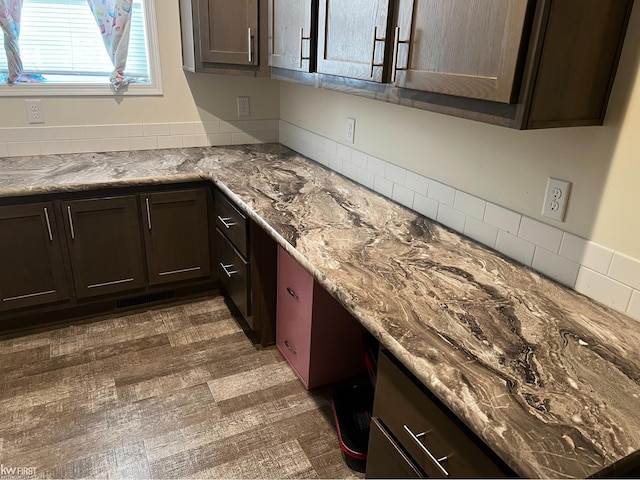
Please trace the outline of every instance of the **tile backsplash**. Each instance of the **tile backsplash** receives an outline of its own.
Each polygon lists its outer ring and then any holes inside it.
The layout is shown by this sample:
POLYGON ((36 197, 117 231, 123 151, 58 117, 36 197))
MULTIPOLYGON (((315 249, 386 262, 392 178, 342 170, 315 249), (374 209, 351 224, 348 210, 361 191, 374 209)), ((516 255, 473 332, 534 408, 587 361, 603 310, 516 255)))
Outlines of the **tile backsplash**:
POLYGON ((520 262, 571 288, 635 319, 640 321, 640 261, 595 243, 487 201, 338 143, 281 120, 279 127, 279 142, 343 175, 401 204, 520 262))
POLYGON ((278 119, 262 120, 156 123, 140 123, 109 125, 51 126, 34 126, 14 128, 0 128, 0 157, 37 155, 45 154, 81 153, 172 148, 278 142, 278 119))

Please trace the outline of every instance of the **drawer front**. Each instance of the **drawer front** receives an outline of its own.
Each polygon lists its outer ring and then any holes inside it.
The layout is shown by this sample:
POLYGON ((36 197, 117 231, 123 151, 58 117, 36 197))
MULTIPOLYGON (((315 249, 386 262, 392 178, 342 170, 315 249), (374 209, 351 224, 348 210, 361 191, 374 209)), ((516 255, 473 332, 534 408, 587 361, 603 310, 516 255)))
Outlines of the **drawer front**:
POLYGON ((453 417, 452 413, 445 410, 415 383, 415 379, 393 362, 388 351, 382 351, 379 360, 374 413, 410 455, 414 461, 428 476, 443 477, 503 477, 508 475, 486 452, 486 447, 479 447, 480 440, 471 436, 453 417))
POLYGON ((278 289, 277 298, 278 308, 288 315, 303 318, 306 322, 311 323, 314 281, 312 276, 292 257, 284 250, 278 247, 278 289))
POLYGON ((287 360, 307 387, 309 386, 309 379, 311 352, 311 335, 313 291, 313 278, 291 257, 279 247, 278 252, 277 318, 276 333, 276 344, 287 360))
POLYGON ((238 210, 223 194, 216 190, 215 193, 215 206, 216 226, 231 242, 244 258, 248 259, 248 218, 238 210))
POLYGON ((421 471, 413 462, 410 457, 406 454, 381 424, 377 418, 373 417, 371 422, 366 467, 366 478, 425 478, 421 471))
POLYGON ((215 246, 217 254, 219 274, 221 283, 229 296, 247 321, 250 321, 251 309, 250 270, 250 264, 243 259, 233 247, 227 238, 217 228, 215 246))

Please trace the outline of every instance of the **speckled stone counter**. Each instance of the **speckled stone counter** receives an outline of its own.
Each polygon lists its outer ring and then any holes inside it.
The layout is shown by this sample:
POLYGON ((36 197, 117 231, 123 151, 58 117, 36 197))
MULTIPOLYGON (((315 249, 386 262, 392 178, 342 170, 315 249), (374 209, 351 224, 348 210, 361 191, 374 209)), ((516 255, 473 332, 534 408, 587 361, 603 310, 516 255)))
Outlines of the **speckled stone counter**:
POLYGON ((0 197, 83 190, 112 185, 137 185, 210 179, 262 226, 431 390, 521 476, 528 477, 587 477, 601 472, 623 458, 636 455, 640 448, 640 328, 636 321, 611 310, 358 185, 278 144, 246 147, 219 147, 106 154, 59 155, 0 159, 0 197))

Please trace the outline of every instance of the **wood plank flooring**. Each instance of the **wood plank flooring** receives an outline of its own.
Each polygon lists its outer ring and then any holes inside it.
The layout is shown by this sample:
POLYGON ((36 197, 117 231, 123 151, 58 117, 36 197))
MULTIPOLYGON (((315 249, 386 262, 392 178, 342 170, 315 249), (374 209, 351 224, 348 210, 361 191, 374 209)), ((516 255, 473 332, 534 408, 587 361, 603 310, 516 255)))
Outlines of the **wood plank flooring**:
POLYGON ((4 468, 35 467, 35 474, 21 476, 31 478, 363 478, 345 464, 337 440, 330 403, 331 388, 306 391, 275 347, 257 348, 246 337, 221 296, 120 316, 113 316, 17 338, 0 340, 0 462, 4 468))

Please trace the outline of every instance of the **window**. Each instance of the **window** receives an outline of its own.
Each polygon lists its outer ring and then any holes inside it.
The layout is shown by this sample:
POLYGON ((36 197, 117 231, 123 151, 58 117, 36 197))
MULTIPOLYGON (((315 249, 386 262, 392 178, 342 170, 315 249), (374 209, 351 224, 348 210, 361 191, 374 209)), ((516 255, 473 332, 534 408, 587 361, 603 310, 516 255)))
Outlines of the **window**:
MULTIPOLYGON (((43 81, 39 83, 19 83, 7 86, 6 79, 8 69, 5 51, 0 41, 0 96, 51 95, 112 95, 109 83, 109 76, 113 67, 103 43, 98 27, 86 0, 24 0, 19 42, 24 73, 42 75, 43 81)), ((154 0, 133 0, 130 40, 125 76, 135 78, 135 82, 131 84, 125 94, 161 94, 154 6, 154 0)))

